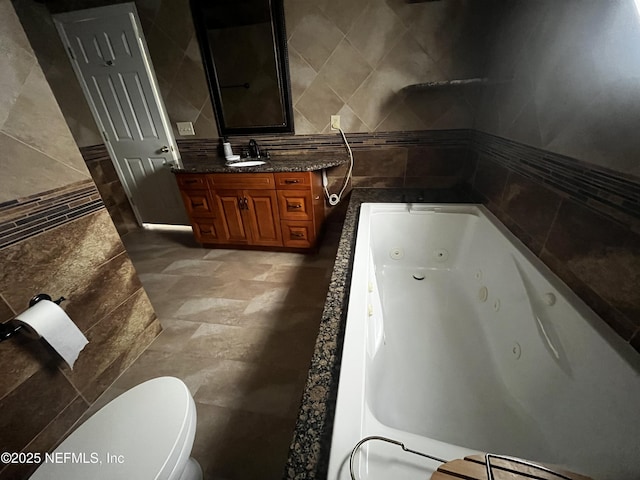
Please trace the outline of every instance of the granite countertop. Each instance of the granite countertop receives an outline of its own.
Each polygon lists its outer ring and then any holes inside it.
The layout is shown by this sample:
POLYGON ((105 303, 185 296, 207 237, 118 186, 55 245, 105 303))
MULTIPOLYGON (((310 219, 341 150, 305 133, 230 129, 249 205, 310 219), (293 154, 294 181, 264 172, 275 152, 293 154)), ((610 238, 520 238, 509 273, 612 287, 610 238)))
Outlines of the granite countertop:
POLYGON ((467 201, 464 192, 453 190, 385 189, 354 189, 351 194, 338 249, 312 360, 284 475, 286 480, 325 479, 327 474, 330 447, 344 335, 358 219, 361 202, 396 202, 413 201, 420 196, 423 203, 457 203, 467 201))
POLYGON ((286 172, 300 172, 320 170, 341 165, 348 162, 348 156, 344 153, 317 153, 313 152, 297 155, 271 155, 271 159, 261 158, 267 162, 262 165, 250 167, 239 167, 231 168, 226 165, 224 160, 218 156, 204 154, 183 156, 182 160, 183 168, 175 168, 171 170, 175 173, 261 173, 286 172))

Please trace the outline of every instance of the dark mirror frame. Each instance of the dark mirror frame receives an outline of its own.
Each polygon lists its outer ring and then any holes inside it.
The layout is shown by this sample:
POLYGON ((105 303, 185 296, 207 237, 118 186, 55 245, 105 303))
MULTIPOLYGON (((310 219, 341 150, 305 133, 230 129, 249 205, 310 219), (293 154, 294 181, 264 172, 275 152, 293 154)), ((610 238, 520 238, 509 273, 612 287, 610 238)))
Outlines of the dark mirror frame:
POLYGON ((212 0, 191 0, 191 10, 209 89, 213 105, 220 136, 235 135, 246 135, 266 133, 294 133, 293 116, 286 35, 284 13, 284 0, 269 0, 271 13, 272 27, 274 35, 274 52, 277 63, 278 81, 284 120, 283 124, 261 126, 229 127, 225 122, 221 91, 204 20, 205 15, 200 11, 200 6, 210 4, 212 0))

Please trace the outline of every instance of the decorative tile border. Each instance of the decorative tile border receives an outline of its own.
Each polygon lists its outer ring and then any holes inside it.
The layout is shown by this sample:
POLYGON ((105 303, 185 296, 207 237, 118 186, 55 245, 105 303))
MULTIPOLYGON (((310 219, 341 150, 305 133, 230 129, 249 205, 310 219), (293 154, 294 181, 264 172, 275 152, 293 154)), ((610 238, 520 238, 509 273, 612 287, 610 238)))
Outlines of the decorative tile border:
MULTIPOLYGON (((459 129, 457 130, 434 130, 399 132, 361 133, 347 133, 346 137, 353 150, 390 147, 424 146, 455 147, 467 146, 472 130, 459 129)), ((343 140, 339 132, 328 134, 298 135, 279 136, 269 135, 260 135, 251 137, 257 141, 261 148, 281 154, 315 151, 344 151, 345 147, 343 140)), ((178 140, 178 148, 183 155, 190 155, 217 152, 220 145, 220 139, 195 139, 191 140, 178 140)), ((250 137, 245 136, 233 136, 228 138, 237 154, 248 144, 250 137)))
POLYGON ((1 249, 100 210, 105 207, 93 181, 85 180, 64 187, 0 204, 0 249, 1 249))
POLYGON ((477 131, 472 131, 470 145, 479 155, 479 158, 487 158, 515 172, 548 186, 592 210, 607 216, 612 216, 621 223, 628 225, 640 219, 640 183, 638 178, 568 157, 525 145, 500 137, 477 131))
POLYGON ((83 158, 86 163, 90 163, 95 161, 99 161, 107 159, 110 160, 109 154, 105 144, 98 144, 96 145, 81 147, 79 149, 83 158))

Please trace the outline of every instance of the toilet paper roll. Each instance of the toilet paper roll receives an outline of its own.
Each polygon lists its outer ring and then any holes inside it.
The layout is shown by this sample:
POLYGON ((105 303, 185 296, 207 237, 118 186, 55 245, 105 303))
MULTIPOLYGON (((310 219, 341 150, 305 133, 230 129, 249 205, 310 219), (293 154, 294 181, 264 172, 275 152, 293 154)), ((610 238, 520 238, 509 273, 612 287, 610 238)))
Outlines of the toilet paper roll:
POLYGON ((86 338, 62 308, 52 301, 40 300, 36 304, 17 316, 15 320, 24 327, 28 336, 35 338, 43 338, 64 360, 72 368, 80 352, 88 342, 86 338))

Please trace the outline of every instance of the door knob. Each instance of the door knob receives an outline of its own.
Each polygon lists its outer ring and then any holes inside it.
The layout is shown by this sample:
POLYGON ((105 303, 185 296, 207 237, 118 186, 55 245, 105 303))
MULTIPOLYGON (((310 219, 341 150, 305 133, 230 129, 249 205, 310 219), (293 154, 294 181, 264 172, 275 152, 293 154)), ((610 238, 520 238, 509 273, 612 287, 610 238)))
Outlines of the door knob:
POLYGON ((170 152, 170 148, 167 146, 163 146, 162 148, 161 146, 160 152, 165 153, 166 153, 170 152))

